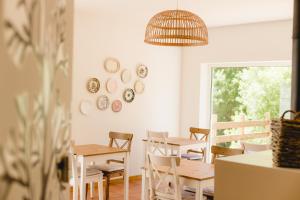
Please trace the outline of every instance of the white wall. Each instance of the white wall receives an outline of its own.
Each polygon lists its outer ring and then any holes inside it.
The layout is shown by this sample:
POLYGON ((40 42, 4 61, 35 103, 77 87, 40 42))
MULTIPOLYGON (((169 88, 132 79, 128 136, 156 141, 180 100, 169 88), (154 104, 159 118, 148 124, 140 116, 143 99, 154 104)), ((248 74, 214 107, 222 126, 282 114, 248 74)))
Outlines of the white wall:
MULTIPOLYGON (((148 45, 143 42, 145 27, 150 16, 140 12, 138 17, 132 8, 125 9, 121 12, 114 9, 116 2, 110 1, 88 0, 75 0, 74 49, 73 86, 72 119, 72 136, 77 144, 91 143, 104 144, 108 144, 108 131, 114 131, 133 132, 134 136, 131 158, 131 175, 139 174, 142 163, 143 150, 141 140, 146 137, 146 129, 159 130, 166 130, 177 136, 179 129, 180 85, 180 76, 181 50, 177 48, 167 48, 148 45), (149 74, 145 81, 146 88, 144 94, 136 96, 136 99, 130 104, 123 102, 123 110, 119 113, 113 113, 110 108, 105 111, 99 111, 96 107, 96 99, 101 94, 107 94, 105 91, 105 80, 110 76, 103 69, 103 62, 105 58, 112 56, 118 58, 121 64, 121 68, 126 68, 131 69, 133 75, 135 74, 136 65, 141 62, 148 66, 149 70, 149 74), (86 87, 86 82, 89 77, 96 77, 100 79, 101 83, 101 91, 94 95, 87 92, 86 87), (94 102, 93 109, 89 116, 84 116, 80 114, 78 107, 82 99, 89 99, 94 102)), ((122 91, 126 87, 122 86, 117 95, 112 96, 116 98, 122 99, 122 91)), ((132 86, 136 77, 134 75, 131 83, 125 86, 132 86)), ((120 80, 119 73, 113 76, 120 80)), ((117 5, 126 7, 128 5, 121 3, 117 5)))
POLYGON ((209 96, 208 85, 210 80, 208 67, 205 63, 243 62, 252 62, 282 60, 290 60, 292 47, 292 20, 282 21, 263 23, 222 27, 209 29, 209 45, 204 47, 189 48, 185 48, 182 53, 181 96, 182 96, 180 117, 181 116, 180 132, 185 133, 191 125, 197 126, 208 127, 210 122, 209 109, 209 96))

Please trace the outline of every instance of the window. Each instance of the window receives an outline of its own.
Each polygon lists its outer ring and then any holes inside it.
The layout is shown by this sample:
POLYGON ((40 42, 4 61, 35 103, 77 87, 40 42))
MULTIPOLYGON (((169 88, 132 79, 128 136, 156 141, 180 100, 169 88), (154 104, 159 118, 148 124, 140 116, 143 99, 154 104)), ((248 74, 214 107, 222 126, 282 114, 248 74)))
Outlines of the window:
MULTIPOLYGON (((290 108, 291 94, 291 68, 289 64, 268 63, 268 65, 261 65, 242 64, 240 65, 236 64, 225 66, 211 66, 212 79, 211 96, 211 114, 216 114, 218 117, 218 121, 237 121, 243 113, 247 119, 251 120, 264 119, 266 112, 270 113, 271 118, 277 118, 286 110, 290 108)), ((225 131, 219 131, 217 135, 232 134, 235 130, 227 130, 225 131)), ((230 147, 230 144, 225 145, 230 147)))

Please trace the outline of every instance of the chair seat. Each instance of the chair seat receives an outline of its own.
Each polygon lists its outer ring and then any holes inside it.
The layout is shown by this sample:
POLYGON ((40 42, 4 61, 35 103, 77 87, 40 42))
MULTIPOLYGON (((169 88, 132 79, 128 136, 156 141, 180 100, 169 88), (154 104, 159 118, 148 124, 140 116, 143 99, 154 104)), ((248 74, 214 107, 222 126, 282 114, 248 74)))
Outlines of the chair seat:
POLYGON ((212 187, 207 187, 203 189, 203 194, 206 196, 212 196, 213 198, 214 194, 214 186, 210 186, 212 187))
POLYGON ((124 170, 124 165, 122 164, 114 163, 110 163, 112 164, 107 164, 95 165, 88 167, 90 168, 99 170, 103 172, 111 172, 124 170))
POLYGON ((180 196, 182 196, 182 200, 195 200, 195 193, 190 192, 186 191, 182 191, 182 195, 180 196))
MULTIPOLYGON (((92 176, 100 174, 101 171, 99 169, 95 168, 86 168, 86 176, 89 177, 87 176, 92 176)), ((77 171, 78 177, 80 177, 80 173, 81 173, 80 169, 78 166, 77 171)))
POLYGON ((198 160, 202 159, 202 155, 198 154, 195 154, 190 153, 186 154, 181 154, 181 158, 187 159, 190 160, 198 160))
MULTIPOLYGON (((87 168, 86 171, 86 179, 91 179, 91 178, 95 180, 98 180, 99 177, 96 176, 101 174, 100 173, 102 172, 97 169, 91 169, 87 168)), ((75 182, 74 178, 71 174, 69 182, 71 186, 72 185, 73 186, 75 182)), ((81 171, 80 173, 80 169, 78 166, 77 171, 77 175, 80 180, 81 175, 80 177, 80 175, 81 171)))
MULTIPOLYGON (((205 187, 203 190, 203 195, 211 197, 215 196, 214 195, 214 186, 209 186, 211 187, 205 187)), ((185 187, 185 191, 192 193, 195 193, 196 189, 194 188, 189 187, 185 187)))

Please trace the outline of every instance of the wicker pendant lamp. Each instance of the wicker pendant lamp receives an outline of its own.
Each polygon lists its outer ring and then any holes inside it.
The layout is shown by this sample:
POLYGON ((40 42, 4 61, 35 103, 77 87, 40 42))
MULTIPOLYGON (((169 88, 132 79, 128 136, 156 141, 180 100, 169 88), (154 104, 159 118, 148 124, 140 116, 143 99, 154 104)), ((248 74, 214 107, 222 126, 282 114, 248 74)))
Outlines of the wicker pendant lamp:
POLYGON ((169 10, 163 11, 157 14, 151 18, 148 24, 146 29, 145 38, 144 42, 149 44, 163 46, 203 46, 208 44, 208 31, 206 26, 204 22, 200 17, 193 13, 188 11, 175 9, 177 10, 169 10))

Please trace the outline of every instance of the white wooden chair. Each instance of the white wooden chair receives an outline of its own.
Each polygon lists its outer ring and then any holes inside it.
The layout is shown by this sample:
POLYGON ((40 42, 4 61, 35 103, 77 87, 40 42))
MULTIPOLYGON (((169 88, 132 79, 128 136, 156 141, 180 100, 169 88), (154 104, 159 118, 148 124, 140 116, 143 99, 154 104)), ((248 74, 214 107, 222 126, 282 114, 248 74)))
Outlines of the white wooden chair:
MULTIPOLYGON (((73 149, 74 145, 74 142, 71 142, 71 145, 69 153, 69 158, 71 166, 70 177, 69 183, 73 188, 73 200, 77 200, 78 198, 78 189, 80 177, 80 167, 78 163, 77 157, 74 153, 73 149)), ((100 171, 96 169, 87 169, 86 172, 86 177, 84 181, 86 185, 97 182, 98 186, 98 192, 99 200, 103 200, 103 173, 100 171)), ((90 196, 93 197, 93 189, 91 186, 90 191, 90 196)), ((87 193, 85 194, 79 194, 82 195, 86 195, 87 197, 87 193)))
MULTIPOLYGON (((149 169, 149 165, 148 160, 149 162, 148 154, 152 154, 166 156, 168 155, 167 141, 166 140, 168 137, 168 132, 167 132, 147 131, 147 142, 145 152, 145 158, 144 162, 145 168, 149 169)), ((147 169, 144 182, 142 182, 142 187, 143 187, 147 188, 144 190, 146 194, 142 195, 145 196, 149 196, 149 174, 147 169)))
POLYGON ((167 142, 166 140, 168 137, 168 132, 161 132, 147 131, 147 146, 146 155, 149 153, 154 154, 167 156, 168 154, 167 142))
POLYGON ((269 150, 271 148, 270 144, 255 144, 251 143, 241 142, 241 145, 244 150, 245 153, 249 153, 263 151, 269 150))
POLYGON ((178 175, 177 174, 176 168, 180 163, 180 158, 171 156, 159 156, 151 154, 148 154, 148 158, 149 168, 148 167, 149 178, 150 200, 188 200, 196 198, 193 193, 182 191, 178 175), (162 168, 164 168, 164 172, 161 171, 162 168))

